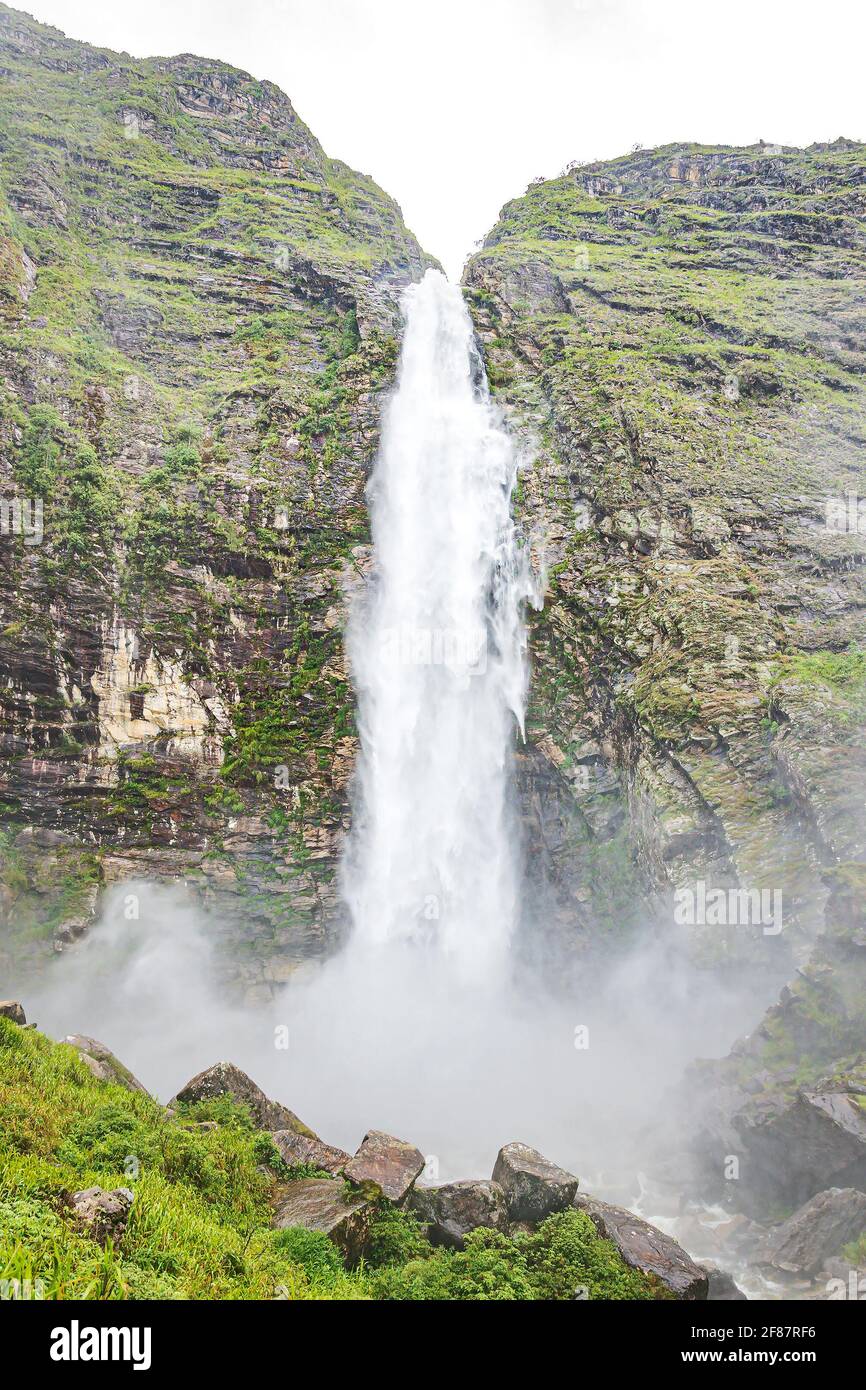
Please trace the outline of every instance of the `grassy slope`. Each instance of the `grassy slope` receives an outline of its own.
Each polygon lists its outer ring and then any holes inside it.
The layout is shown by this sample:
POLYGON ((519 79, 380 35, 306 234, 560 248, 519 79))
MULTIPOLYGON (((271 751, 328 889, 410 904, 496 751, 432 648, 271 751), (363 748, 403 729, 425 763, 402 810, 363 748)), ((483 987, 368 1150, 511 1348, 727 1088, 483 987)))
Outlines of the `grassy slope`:
POLYGON ((391 1300, 568 1299, 581 1284, 594 1299, 653 1299, 663 1294, 654 1281, 626 1267, 609 1242, 598 1239, 587 1216, 574 1210, 549 1219, 535 1236, 511 1239, 481 1230, 468 1239, 466 1252, 432 1251, 413 1219, 382 1202, 371 1228, 366 1265, 348 1272, 326 1238, 303 1230, 272 1231, 272 1207, 287 1177, 310 1175, 285 1169, 266 1134, 254 1130, 244 1112, 228 1104, 201 1103, 172 1118, 150 1097, 96 1080, 71 1048, 0 1017, 0 1279, 42 1280, 45 1298, 70 1299, 387 1299, 391 1300), (98 1244, 77 1223, 69 1202, 70 1193, 92 1186, 133 1188, 136 1197, 126 1231, 116 1249, 98 1244), (216 1129, 184 1128, 204 1120, 218 1120, 216 1129))

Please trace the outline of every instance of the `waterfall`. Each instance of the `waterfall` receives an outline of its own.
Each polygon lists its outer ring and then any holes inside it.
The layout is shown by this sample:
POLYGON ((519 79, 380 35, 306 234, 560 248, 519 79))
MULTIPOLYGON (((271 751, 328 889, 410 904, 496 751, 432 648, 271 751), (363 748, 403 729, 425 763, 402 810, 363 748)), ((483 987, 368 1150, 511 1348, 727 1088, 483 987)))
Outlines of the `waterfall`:
POLYGON ((131 937, 123 906, 128 883, 111 890, 102 923, 41 991, 28 990, 41 1023, 103 1037, 145 1082, 167 1098, 183 1078, 223 1056, 237 1063, 327 1140, 352 1152, 370 1127, 417 1143, 428 1160, 428 1176, 444 1181, 490 1174, 499 1145, 515 1138, 534 1145, 574 1172, 597 1175, 591 1186, 619 1199, 616 1179, 645 1145, 645 1132, 668 1104, 665 1093, 691 1056, 715 1054, 755 1020, 751 1002, 712 974, 674 961, 650 930, 602 976, 597 966, 558 982, 543 903, 519 901, 522 864, 511 816, 512 755, 522 728, 527 681, 523 604, 538 601, 526 554, 518 543, 510 513, 518 457, 490 397, 461 292, 432 271, 405 295, 406 324, 397 384, 384 415, 381 447, 369 486, 375 557, 351 613, 347 646, 357 693, 360 740, 353 818, 340 884, 354 924, 345 948, 299 967, 268 1007, 230 1008, 217 987, 212 924, 175 889, 135 885, 143 918, 131 937), (514 970, 509 949, 519 914, 532 946, 514 970))
POLYGON ((517 914, 519 864, 509 820, 508 784, 515 731, 522 731, 527 677, 522 606, 530 591, 528 566, 516 540, 510 505, 516 474, 516 452, 490 397, 471 322, 460 291, 435 270, 404 294, 405 331, 395 391, 384 413, 381 446, 368 489, 376 565, 367 591, 355 607, 348 633, 348 651, 357 693, 360 748, 355 797, 355 823, 344 864, 343 887, 358 945, 371 947, 409 941, 428 946, 450 960, 464 979, 487 975, 503 964, 517 914))

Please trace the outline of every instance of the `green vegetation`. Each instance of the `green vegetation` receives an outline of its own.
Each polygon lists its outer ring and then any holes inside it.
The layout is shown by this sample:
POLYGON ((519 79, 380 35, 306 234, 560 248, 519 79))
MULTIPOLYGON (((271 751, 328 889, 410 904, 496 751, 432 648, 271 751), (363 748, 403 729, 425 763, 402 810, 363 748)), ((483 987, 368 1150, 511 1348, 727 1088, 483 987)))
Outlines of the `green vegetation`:
POLYGON ((547 1219, 534 1235, 511 1238, 481 1229, 468 1236, 464 1252, 432 1248, 415 1217, 381 1200, 369 1220, 365 1260, 354 1270, 346 1269, 334 1245, 321 1234, 299 1228, 272 1230, 273 1211, 286 1180, 317 1175, 315 1170, 286 1169, 267 1134, 255 1131, 248 1111, 225 1097, 181 1106, 173 1119, 148 1095, 96 1080, 73 1049, 0 1017, 0 1105, 5 1120, 0 1135, 0 1279, 40 1280, 44 1298, 135 1299, 404 1299, 569 1300, 577 1295, 603 1299, 648 1299, 663 1295, 656 1281, 626 1267, 610 1243, 599 1239, 585 1214, 572 1210, 547 1219), (127 1227, 117 1242, 100 1243, 76 1217, 68 1199, 73 1192, 97 1185, 105 1189, 129 1187, 135 1195, 127 1227))
POLYGON ((0 1278, 42 1280, 47 1298, 275 1298, 285 1288, 294 1299, 368 1297, 362 1275, 348 1273, 323 1259, 315 1269, 287 1251, 285 1234, 270 1230, 275 1180, 259 1170, 259 1144, 246 1116, 223 1110, 218 1129, 187 1129, 197 1108, 191 1107, 182 1121, 171 1121, 150 1097, 96 1081, 72 1049, 0 1019, 0 1101, 5 1119, 0 1144, 0 1278), (69 1192, 92 1186, 132 1188, 136 1196, 127 1229, 117 1247, 102 1247, 77 1225, 67 1203, 69 1192))
POLYGON ((384 1269, 372 1282, 378 1296, 386 1299, 425 1300, 527 1300, 566 1301, 578 1298, 613 1300, 643 1300, 664 1297, 665 1291, 655 1280, 627 1267, 611 1242, 599 1238, 588 1215, 572 1209, 547 1218, 534 1234, 511 1238, 490 1230, 479 1229, 467 1236, 463 1252, 440 1248, 427 1257, 384 1269))
POLYGON ((33 407, 29 414, 24 430, 20 453, 15 465, 15 478, 24 496, 50 499, 57 483, 61 456, 58 436, 63 427, 63 423, 55 408, 43 405, 33 407))
MULTIPOLYGON (((31 548, 20 539, 6 546, 4 657, 18 678, 1 697, 8 747, 67 762, 69 777, 99 741, 90 675, 114 670, 112 647, 123 629, 131 650, 190 685, 190 700, 213 701, 213 745, 223 738, 228 760, 223 775, 191 753, 186 771, 164 767, 171 729, 125 759, 106 751, 101 775, 69 810, 68 832, 96 834, 103 845, 173 835, 172 816, 220 853, 220 836, 230 815, 286 813, 321 823, 344 813, 333 775, 338 743, 353 732, 352 706, 333 617, 353 547, 370 539, 363 489, 375 441, 377 394, 394 379, 398 314, 380 287, 418 274, 426 260, 395 204, 372 180, 327 157, 281 91, 223 63, 203 59, 139 60, 79 44, 4 6, 0 10, 3 74, 0 104, 0 347, 6 364, 0 388, 0 446, 19 496, 44 501, 44 538, 31 548), (291 786, 274 787, 273 765, 290 766, 291 786), (55 672, 58 692, 42 690, 43 671, 55 672), (203 123, 196 101, 203 93, 212 117, 203 123)), ((284 921, 287 898, 262 881, 244 888, 265 926, 284 921)), ((44 914, 33 913, 18 935, 46 940, 44 914)), ((22 762, 24 791, 7 810, 22 815, 33 775, 22 762)), ((142 702, 133 672, 125 710, 134 718, 142 702)))
POLYGON ((860 702, 866 694, 866 650, 852 644, 842 652, 826 651, 800 652, 789 655, 777 668, 775 681, 786 678, 795 680, 807 685, 818 685, 823 686, 853 702, 860 702))

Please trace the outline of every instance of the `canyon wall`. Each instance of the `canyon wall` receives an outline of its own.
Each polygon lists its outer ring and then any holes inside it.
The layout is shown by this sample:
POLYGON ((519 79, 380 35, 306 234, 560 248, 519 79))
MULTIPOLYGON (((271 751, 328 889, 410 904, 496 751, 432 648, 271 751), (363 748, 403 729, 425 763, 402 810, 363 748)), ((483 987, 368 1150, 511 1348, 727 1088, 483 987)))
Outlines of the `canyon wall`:
POLYGON ((532 458, 523 473, 518 512, 538 565, 547 572, 547 599, 531 628, 535 678, 523 780, 543 814, 528 818, 554 921, 579 923, 607 877, 618 930, 628 926, 628 900, 642 879, 641 902, 656 901, 654 925, 699 962, 732 977, 791 975, 780 1001, 732 1058, 697 1071, 696 1092, 713 1102, 704 1130, 705 1160, 721 1185, 722 1154, 747 1151, 755 1158, 761 1199, 797 1200, 840 1176, 866 1176, 863 1041, 866 1036, 866 590, 866 452, 866 146, 842 140, 801 150, 761 144, 745 149, 673 146, 567 171, 508 204, 463 277, 495 392, 532 458), (822 1149, 809 1177, 786 1175, 786 1155, 822 1149))
POLYGON ((220 909, 214 919, 249 991, 266 991, 338 929, 333 882, 354 748, 353 714, 341 639, 346 591, 365 577, 369 538, 364 486, 377 441, 381 391, 393 380, 400 324, 398 292, 428 264, 395 204, 369 178, 328 157, 281 91, 223 63, 186 56, 144 61, 86 46, 0 5, 0 490, 4 503, 0 556, 0 806, 4 822, 0 962, 61 948, 87 927, 103 884, 132 876, 182 878, 220 909))

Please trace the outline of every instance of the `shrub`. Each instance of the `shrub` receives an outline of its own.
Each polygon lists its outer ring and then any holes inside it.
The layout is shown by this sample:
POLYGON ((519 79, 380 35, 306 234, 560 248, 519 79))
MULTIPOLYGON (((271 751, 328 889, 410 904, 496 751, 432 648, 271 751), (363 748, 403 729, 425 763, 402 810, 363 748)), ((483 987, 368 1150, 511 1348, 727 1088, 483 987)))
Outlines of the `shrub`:
POLYGON ((532 1299, 534 1295, 524 1258, 515 1242, 493 1231, 479 1229, 467 1236, 463 1252, 438 1248, 428 1259, 415 1259, 400 1267, 388 1266, 370 1279, 376 1297, 387 1300, 434 1301, 520 1301, 532 1299))
POLYGON ((431 1252, 431 1247, 424 1237, 418 1220, 410 1213, 401 1211, 389 1203, 383 1202, 370 1226, 366 1250, 366 1262, 372 1268, 406 1264, 410 1260, 427 1257, 431 1252))
POLYGON ((55 409, 45 405, 36 405, 31 409, 23 433, 21 452, 15 468, 16 478, 25 496, 46 498, 51 496, 56 485, 60 463, 61 453, 56 437, 63 430, 63 422, 55 409))
POLYGON ((321 1280, 326 1281, 344 1272, 341 1256, 326 1234, 301 1227, 289 1227, 273 1233, 272 1244, 279 1253, 285 1256, 294 1264, 300 1266, 313 1281, 321 1280))
POLYGON ((659 1297, 664 1292, 658 1282, 627 1266, 611 1241, 601 1239, 586 1212, 569 1210, 549 1217, 532 1236, 519 1237, 517 1242, 524 1255, 535 1298, 548 1301, 575 1299, 578 1290, 585 1290, 589 1299, 618 1300, 644 1300, 659 1297))

